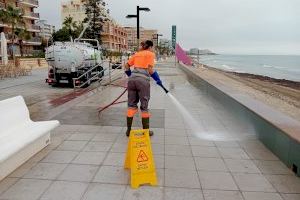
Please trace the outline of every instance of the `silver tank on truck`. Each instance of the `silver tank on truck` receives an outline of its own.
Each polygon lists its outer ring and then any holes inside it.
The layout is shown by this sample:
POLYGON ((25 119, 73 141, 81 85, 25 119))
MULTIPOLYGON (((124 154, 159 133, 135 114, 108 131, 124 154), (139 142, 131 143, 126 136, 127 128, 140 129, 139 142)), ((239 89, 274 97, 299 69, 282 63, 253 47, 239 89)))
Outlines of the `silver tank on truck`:
POLYGON ((88 86, 97 77, 101 78, 104 74, 102 58, 102 53, 98 39, 81 39, 92 20, 91 18, 79 36, 73 43, 72 38, 70 42, 54 42, 50 47, 46 48, 45 57, 50 67, 49 69, 47 82, 51 85, 56 85, 62 82, 67 82, 71 85, 80 87, 84 86, 88 86), (96 46, 91 45, 96 43, 96 46))
POLYGON ((95 76, 100 78, 104 75, 102 63, 102 52, 100 48, 99 42, 97 40, 83 39, 79 39, 72 42, 56 42, 47 48, 46 47, 45 57, 50 67, 47 80, 48 84, 52 85, 56 85, 59 83, 66 82, 71 85, 75 85, 73 79, 80 77, 80 79, 76 81, 78 86, 79 84, 87 82, 86 85, 90 84, 92 79, 94 80, 95 76), (92 46, 90 42, 96 42, 98 46, 92 46))
POLYGON ((49 65, 63 72, 75 72, 79 69, 97 65, 102 63, 101 55, 101 51, 92 47, 89 43, 71 42, 56 42, 52 45, 46 49, 46 59, 49 65))

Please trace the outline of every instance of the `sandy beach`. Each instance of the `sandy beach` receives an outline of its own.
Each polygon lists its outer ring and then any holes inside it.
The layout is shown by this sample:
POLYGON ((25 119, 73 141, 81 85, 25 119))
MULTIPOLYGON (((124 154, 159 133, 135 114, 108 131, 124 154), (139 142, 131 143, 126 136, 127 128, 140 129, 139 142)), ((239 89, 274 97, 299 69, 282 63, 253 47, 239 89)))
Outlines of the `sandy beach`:
POLYGON ((229 72, 218 69, 201 64, 197 66, 200 74, 208 78, 212 78, 216 80, 221 83, 233 88, 243 93, 247 94, 256 99, 268 105, 289 116, 300 122, 300 82, 289 81, 289 80, 276 79, 264 76, 243 73, 229 72))

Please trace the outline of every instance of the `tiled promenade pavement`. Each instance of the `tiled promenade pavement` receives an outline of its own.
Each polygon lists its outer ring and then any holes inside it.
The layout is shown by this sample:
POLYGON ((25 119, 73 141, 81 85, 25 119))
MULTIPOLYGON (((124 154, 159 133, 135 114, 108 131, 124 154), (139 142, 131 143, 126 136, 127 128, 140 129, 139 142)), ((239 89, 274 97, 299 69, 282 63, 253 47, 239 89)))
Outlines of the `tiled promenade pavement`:
POLYGON ((102 114, 99 121, 96 111, 97 107, 109 103, 124 89, 112 86, 107 88, 101 93, 95 93, 69 110, 58 115, 53 119, 59 119, 62 125, 53 132, 51 145, 35 156, 0 183, 0 199, 49 200, 132 200, 136 199, 145 200, 286 200, 300 200, 300 179, 292 174, 262 143, 255 139, 251 127, 238 119, 217 102, 189 83, 187 79, 179 69, 175 68, 173 62, 164 62, 159 64, 158 68, 166 86, 172 89, 172 93, 190 112, 199 124, 199 132, 224 136, 219 140, 206 140, 196 137, 168 97, 156 85, 152 84, 152 97, 150 106, 152 111, 152 125, 155 135, 152 139, 152 144, 156 165, 159 183, 158 187, 143 186, 136 190, 132 190, 129 185, 129 172, 123 169, 123 165, 127 141, 125 134, 125 104, 116 105, 102 114))

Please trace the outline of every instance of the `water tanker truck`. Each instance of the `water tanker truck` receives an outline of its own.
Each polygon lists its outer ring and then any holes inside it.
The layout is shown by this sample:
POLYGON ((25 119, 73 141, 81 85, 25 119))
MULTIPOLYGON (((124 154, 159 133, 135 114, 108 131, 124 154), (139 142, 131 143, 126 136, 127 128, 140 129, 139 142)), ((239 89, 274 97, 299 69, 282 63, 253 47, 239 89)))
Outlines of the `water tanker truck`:
POLYGON ((97 78, 101 78, 104 74, 102 62, 102 52, 100 48, 99 42, 97 40, 83 39, 79 39, 72 42, 55 42, 50 46, 46 50, 45 57, 48 63, 49 67, 47 83, 50 85, 55 86, 61 83, 67 83, 71 86, 75 85, 80 86, 88 86, 91 82, 97 78), (92 43, 97 43, 97 46, 93 46, 92 43))

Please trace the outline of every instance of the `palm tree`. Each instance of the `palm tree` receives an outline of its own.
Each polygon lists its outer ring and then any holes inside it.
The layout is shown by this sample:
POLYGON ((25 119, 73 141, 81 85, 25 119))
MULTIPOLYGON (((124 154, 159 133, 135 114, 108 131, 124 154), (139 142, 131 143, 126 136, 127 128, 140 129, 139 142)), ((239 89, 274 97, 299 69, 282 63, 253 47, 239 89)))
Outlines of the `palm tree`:
POLYGON ((76 37, 76 38, 80 36, 78 35, 80 35, 84 28, 84 24, 82 22, 78 22, 76 28, 74 32, 74 37, 76 37))
MULTIPOLYGON (((9 5, 4 11, 4 9, 0 10, 0 20, 4 22, 3 23, 7 24, 11 27, 11 31, 12 45, 14 46, 15 41, 15 28, 19 25, 20 25, 24 26, 23 15, 20 9, 19 8, 15 8, 9 5)), ((13 59, 14 57, 14 51, 12 53, 13 59)), ((14 48, 13 46, 13 50, 14 48)))
POLYGON ((20 47, 21 58, 22 57, 23 57, 24 52, 23 51, 23 42, 25 41, 29 41, 27 40, 31 39, 31 35, 30 32, 29 32, 25 29, 17 28, 15 32, 15 36, 16 35, 18 39, 18 43, 20 47))
POLYGON ((76 21, 74 21, 72 17, 67 17, 64 19, 63 26, 63 27, 67 29, 69 33, 69 35, 73 38, 77 29, 78 29, 78 26, 76 21))
POLYGON ((106 4, 107 3, 103 0, 85 0, 84 3, 86 17, 83 22, 87 23, 88 22, 90 21, 91 22, 85 32, 84 35, 85 38, 96 39, 101 43, 101 33, 103 29, 103 27, 104 19, 107 18, 106 13, 101 9, 105 8, 106 4))

